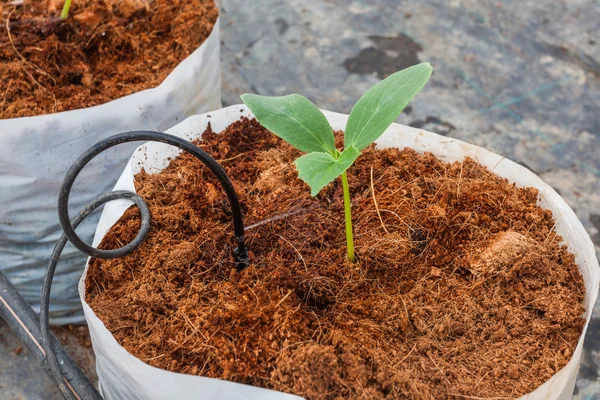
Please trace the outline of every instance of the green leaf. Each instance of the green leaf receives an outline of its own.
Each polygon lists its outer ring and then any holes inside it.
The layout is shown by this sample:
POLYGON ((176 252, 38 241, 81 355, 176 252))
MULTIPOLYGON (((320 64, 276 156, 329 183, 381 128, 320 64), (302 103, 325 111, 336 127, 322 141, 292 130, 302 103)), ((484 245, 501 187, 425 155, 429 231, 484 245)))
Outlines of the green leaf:
POLYGON ((347 122, 344 139, 345 147, 353 146, 360 151, 375 141, 391 124, 415 95, 422 89, 430 77, 433 69, 429 63, 421 63, 393 74, 373 86, 360 98, 353 108, 347 122))
POLYGON ((361 153, 353 147, 347 147, 338 158, 334 158, 330 154, 319 152, 311 153, 298 158, 295 162, 300 178, 306 182, 311 188, 311 195, 316 196, 320 191, 324 187, 343 173, 350 167, 361 153))
POLYGON ((247 105, 261 125, 296 148, 304 152, 324 152, 332 155, 336 154, 333 131, 326 118, 318 108, 305 97, 295 94, 279 97, 269 97, 252 94, 242 94, 241 99, 247 105))

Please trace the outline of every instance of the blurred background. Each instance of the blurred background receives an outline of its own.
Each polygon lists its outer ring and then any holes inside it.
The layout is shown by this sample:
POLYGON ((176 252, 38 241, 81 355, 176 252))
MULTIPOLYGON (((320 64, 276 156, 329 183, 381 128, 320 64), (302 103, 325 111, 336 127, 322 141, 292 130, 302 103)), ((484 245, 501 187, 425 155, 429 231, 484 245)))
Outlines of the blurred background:
MULTIPOLYGON (((370 86, 391 73, 422 61, 429 61, 434 67, 434 75, 429 83, 399 118, 398 122, 452 137, 487 148, 527 167, 556 189, 574 210, 590 234, 600 256, 600 0, 564 0, 546 1, 524 0, 437 0, 220 0, 223 84, 223 105, 239 104, 239 95, 247 91, 270 96, 299 92, 324 109, 348 113, 355 102, 370 86)), ((10 387, 11 371, 0 371, 0 398, 58 399, 59 395, 31 356, 16 357, 14 366, 22 379, 32 379, 18 388, 10 387)), ((600 307, 596 307, 588 332, 574 399, 600 399, 600 307)), ((66 331, 62 339, 68 342, 67 347, 89 374, 93 374, 93 356, 87 342, 77 340, 77 332, 66 331)), ((9 329, 0 329, 0 358, 18 355, 24 350, 9 329)))

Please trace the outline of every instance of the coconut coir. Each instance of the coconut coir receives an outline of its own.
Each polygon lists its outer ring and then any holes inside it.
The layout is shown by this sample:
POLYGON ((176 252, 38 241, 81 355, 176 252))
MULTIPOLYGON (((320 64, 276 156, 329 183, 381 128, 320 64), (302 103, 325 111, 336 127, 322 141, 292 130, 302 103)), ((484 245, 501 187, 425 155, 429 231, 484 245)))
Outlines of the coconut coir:
POLYGON ((210 35, 218 15, 218 11, 213 0, 73 0, 70 17, 63 22, 58 17, 63 0, 25 0, 21 3, 0 0, 0 13, 2 21, 0 29, 0 119, 38 115, 94 106, 140 91, 158 86, 177 64, 194 51, 210 35))
MULTIPOLYGON (((532 188, 517 188, 471 159, 448 164, 431 155, 409 150, 367 148, 349 172, 358 264, 346 262, 342 189, 337 179, 313 199, 306 184, 299 180, 293 162, 300 153, 264 129, 255 120, 241 119, 219 135, 208 129, 199 145, 219 160, 234 183, 243 206, 252 265, 237 273, 231 255, 234 244, 228 201, 212 174, 194 158, 184 153, 159 174, 139 173, 136 177, 136 191, 148 201, 152 216, 151 233, 139 249, 123 259, 91 261, 86 281, 86 300, 124 348, 145 362, 170 371, 219 378, 297 394, 309 399, 384 398, 438 399, 518 397, 533 390, 569 362, 583 328, 583 282, 573 258, 554 231, 552 213, 537 206, 538 191, 532 188)), ((130 208, 102 240, 101 248, 117 248, 135 237, 140 221, 137 209, 130 208)))

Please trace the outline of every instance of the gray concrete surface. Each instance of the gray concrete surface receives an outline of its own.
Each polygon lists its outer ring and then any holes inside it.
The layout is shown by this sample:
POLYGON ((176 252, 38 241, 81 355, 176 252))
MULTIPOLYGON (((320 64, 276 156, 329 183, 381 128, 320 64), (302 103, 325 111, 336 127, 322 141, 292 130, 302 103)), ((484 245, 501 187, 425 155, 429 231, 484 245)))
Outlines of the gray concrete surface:
MULTIPOLYGON (((21 344, 5 322, 0 319, 0 400, 58 400, 62 398, 58 390, 46 375, 33 356, 21 344)), ((92 381, 97 382, 94 354, 91 349, 91 343, 85 326, 77 327, 58 327, 51 329, 77 364, 92 381)))
MULTIPOLYGON (((280 95, 296 92, 305 95, 321 107, 346 113, 363 92, 387 74, 420 61, 431 61, 435 70, 432 80, 400 118, 399 122, 433 131, 482 146, 525 165, 558 190, 575 211, 591 235, 600 252, 600 0, 562 0, 541 2, 532 0, 420 0, 312 0, 221 0, 222 18, 223 102, 227 105, 239 103, 239 95, 247 91, 268 95, 280 95)), ((0 324, 0 398, 5 399, 58 399, 57 395, 31 357, 14 353, 19 345, 4 325, 0 324)), ((574 398, 578 400, 600 399, 600 307, 596 307, 586 340, 585 349, 574 398)), ((75 346, 74 350, 90 353, 84 346, 75 346)))

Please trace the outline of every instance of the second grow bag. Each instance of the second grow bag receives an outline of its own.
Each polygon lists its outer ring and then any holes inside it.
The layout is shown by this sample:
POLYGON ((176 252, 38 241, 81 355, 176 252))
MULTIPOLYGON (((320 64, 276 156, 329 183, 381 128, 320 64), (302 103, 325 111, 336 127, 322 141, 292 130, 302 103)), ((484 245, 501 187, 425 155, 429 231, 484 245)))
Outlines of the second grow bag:
MULTIPOLYGON (((572 210, 558 194, 531 171, 501 156, 479 147, 429 132, 393 123, 376 142, 379 148, 393 147, 402 148, 409 147, 420 153, 430 152, 445 162, 461 161, 468 155, 498 175, 522 187, 536 187, 539 191, 539 205, 552 211, 556 224, 556 230, 575 257, 585 283, 585 326, 572 357, 565 367, 532 392, 518 400, 569 400, 572 395, 586 332, 598 291, 600 279, 600 270, 591 239, 572 210)), ((216 400, 234 399, 241 400, 276 400, 301 399, 298 396, 216 379, 170 372, 150 366, 128 352, 120 345, 85 301, 85 283, 86 269, 79 285, 79 289, 96 359, 100 386, 105 399, 116 400, 160 400, 165 399, 194 400, 198 398, 216 400)), ((160 143, 147 143, 138 148, 126 167, 116 185, 114 190, 126 190, 135 192, 134 175, 143 168, 149 173, 159 172, 169 164, 171 158, 180 153, 177 149, 160 143)), ((213 131, 219 132, 243 116, 252 116, 245 105, 236 105, 208 114, 193 116, 166 132, 189 140, 200 138, 210 122, 213 131)), ((99 222, 93 246, 98 245, 106 233, 132 204, 121 200, 107 204, 99 222)), ((334 130, 344 130, 347 119, 347 115, 323 111, 334 130)))
MULTIPOLYGON (((138 92, 98 106, 46 115, 0 120, 0 269, 37 312, 39 310, 40 288, 51 252, 62 231, 56 215, 56 199, 65 173, 76 158, 95 143, 116 133, 133 130, 166 130, 189 116, 221 108, 221 86, 219 20, 218 18, 210 35, 197 49, 177 66, 158 87, 138 92)), ((69 244, 65 249, 56 273, 51 303, 51 324, 77 323, 83 321, 77 283, 85 264, 85 256, 69 244)), ((121 146, 103 154, 83 170, 71 198, 72 209, 80 209, 99 193, 109 192, 136 146, 121 146)), ((90 241, 100 214, 94 213, 78 227, 79 236, 90 241)))

